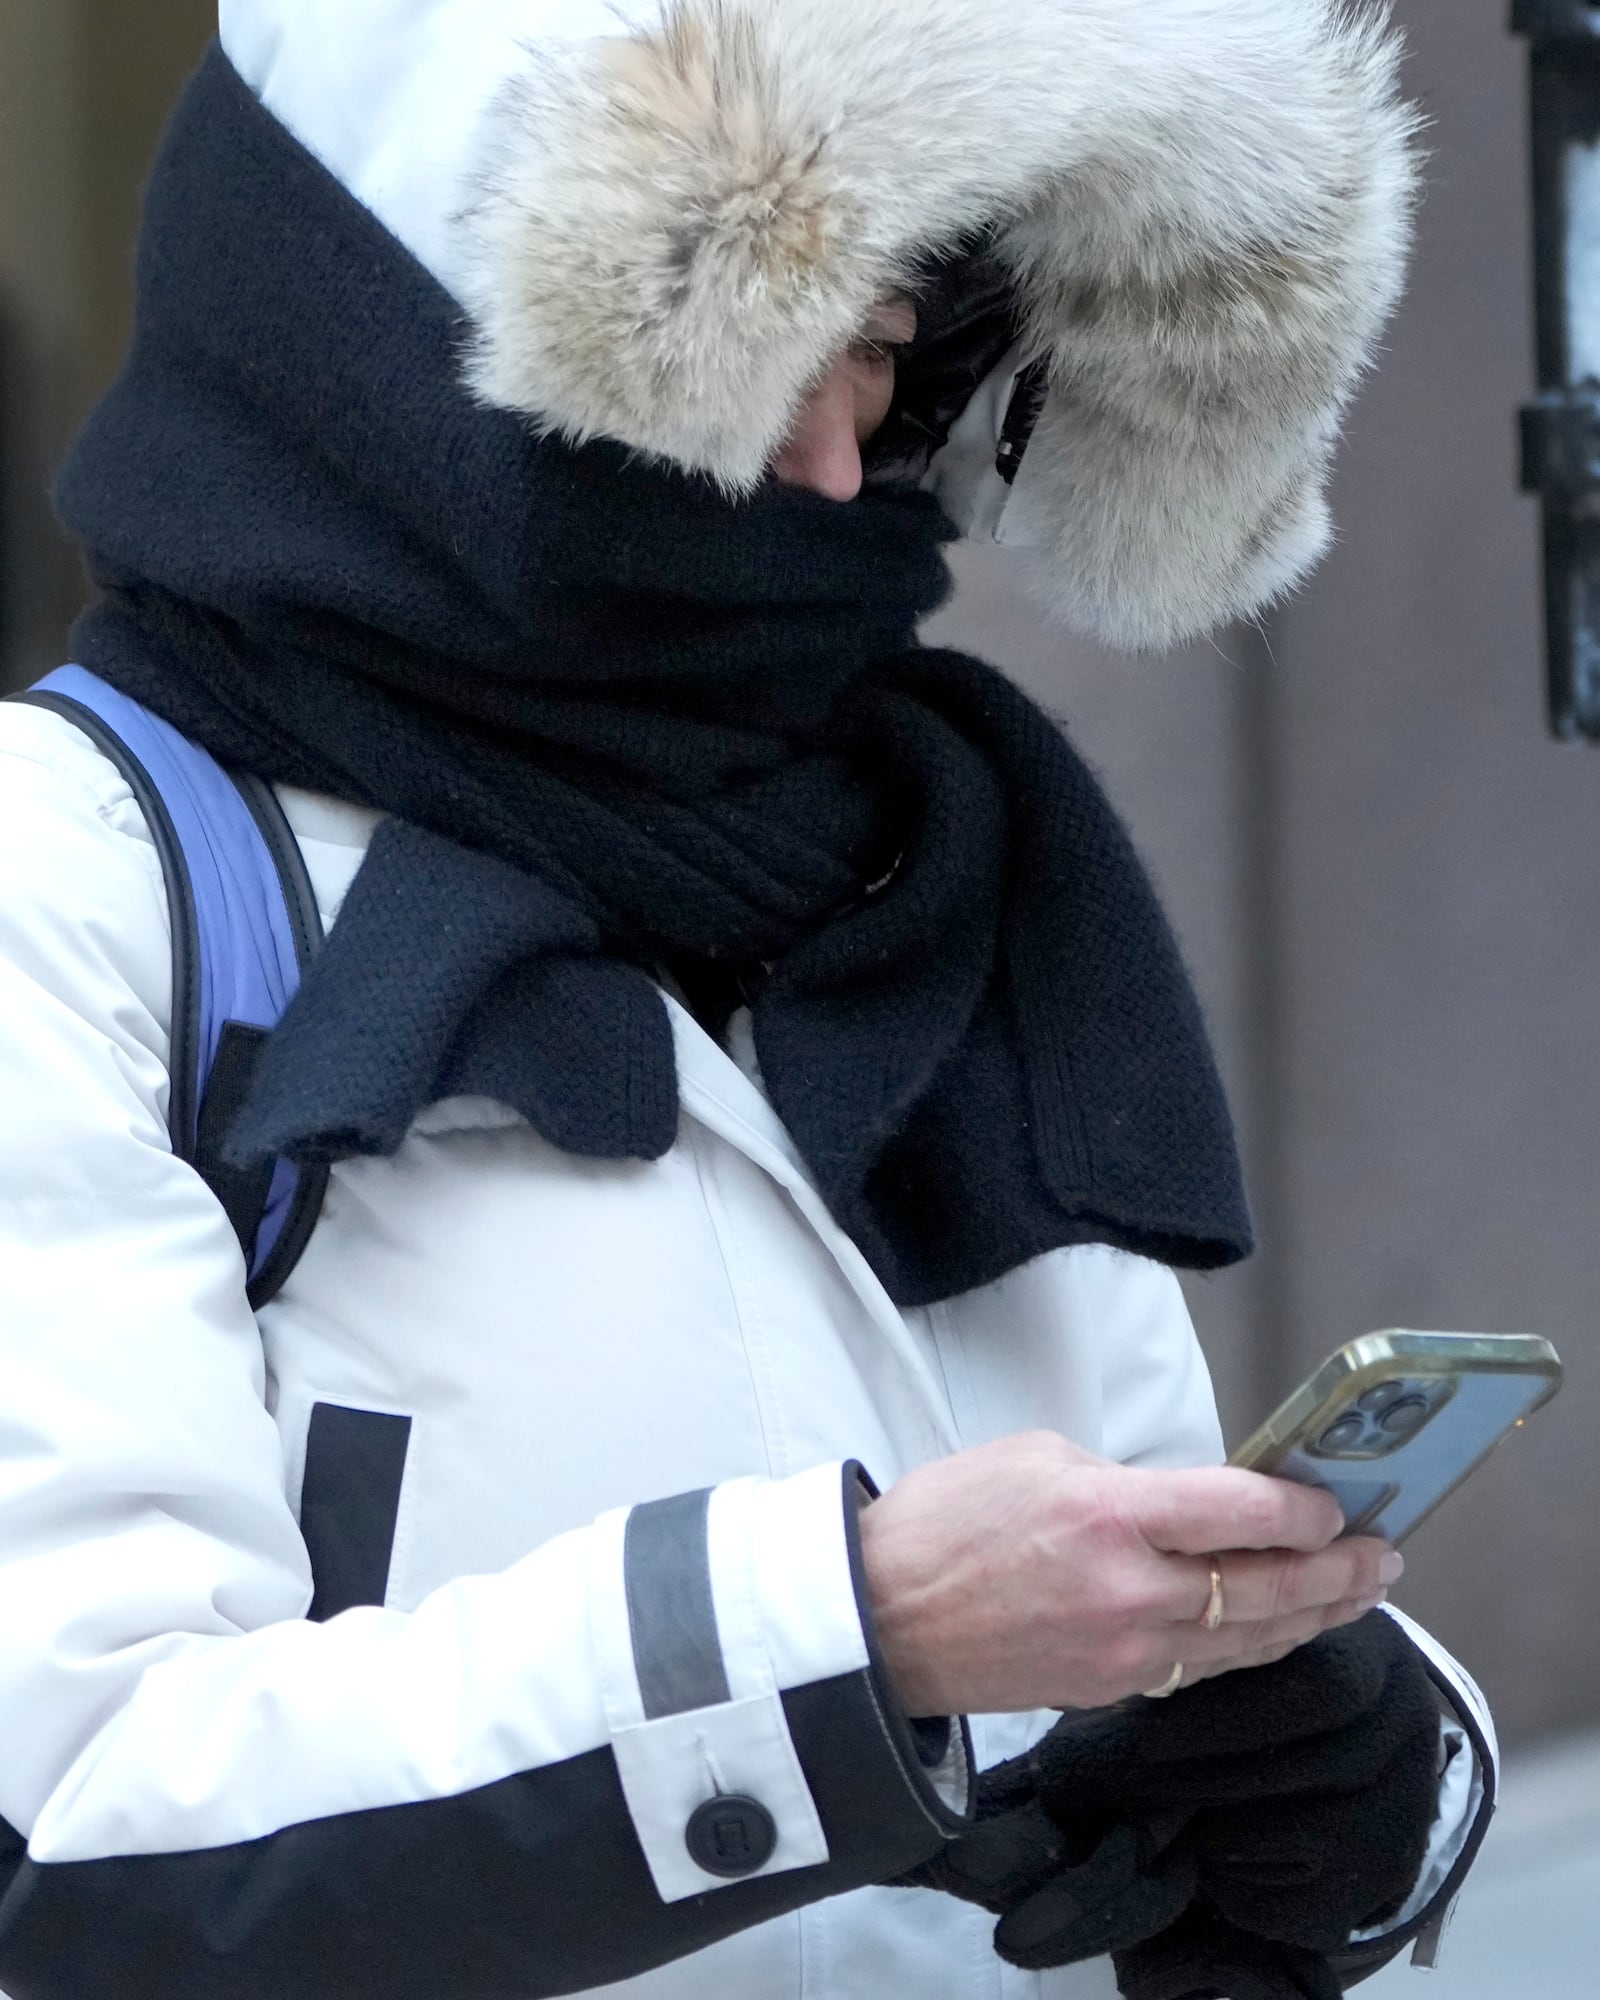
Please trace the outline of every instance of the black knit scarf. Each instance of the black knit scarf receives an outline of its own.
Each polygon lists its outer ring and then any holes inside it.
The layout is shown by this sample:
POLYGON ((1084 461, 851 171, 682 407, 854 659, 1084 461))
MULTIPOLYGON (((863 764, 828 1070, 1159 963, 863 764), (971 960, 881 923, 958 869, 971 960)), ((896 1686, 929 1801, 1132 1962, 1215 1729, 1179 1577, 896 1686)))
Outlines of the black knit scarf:
POLYGON ((179 109, 150 188, 130 360, 70 456, 58 500, 104 594, 75 632, 77 657, 231 763, 387 813, 326 948, 275 1035, 233 1149, 309 1160, 395 1152, 418 1111, 446 1095, 488 1094, 574 1155, 651 1160, 673 1145, 679 1110, 670 1023, 651 966, 763 966, 752 1022, 765 1084, 828 1204, 902 1304, 955 1295, 1056 1246, 1097 1239, 1202 1268, 1239 1258, 1249 1241, 1230 1124, 1192 992, 1147 881, 1104 796, 1048 719, 992 668, 916 645, 916 624, 946 593, 944 517, 918 495, 838 503, 773 487, 744 504, 603 444, 576 451, 473 403, 459 384, 460 316, 443 290, 264 110, 214 50, 179 109))

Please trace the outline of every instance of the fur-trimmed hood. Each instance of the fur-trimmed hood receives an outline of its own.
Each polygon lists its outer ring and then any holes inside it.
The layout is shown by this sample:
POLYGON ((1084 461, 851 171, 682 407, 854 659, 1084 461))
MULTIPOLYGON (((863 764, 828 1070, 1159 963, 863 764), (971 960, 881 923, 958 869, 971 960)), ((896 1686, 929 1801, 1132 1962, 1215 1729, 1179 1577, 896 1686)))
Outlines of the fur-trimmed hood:
POLYGON ((576 440, 606 434, 743 491, 760 480, 810 385, 886 291, 919 289, 932 269, 981 249, 1011 285, 1016 339, 927 472, 962 524, 1036 551, 1049 601, 1070 622, 1122 646, 1166 646, 1261 607, 1297 582, 1327 545, 1324 480, 1340 416, 1401 286, 1415 187, 1414 118, 1397 91, 1397 41, 1381 15, 1325 0, 1019 0, 628 0, 222 0, 223 46, 261 98, 463 302, 475 330, 465 365, 478 394, 576 440), (1049 390, 1018 468, 1012 386, 1038 359, 1049 390))

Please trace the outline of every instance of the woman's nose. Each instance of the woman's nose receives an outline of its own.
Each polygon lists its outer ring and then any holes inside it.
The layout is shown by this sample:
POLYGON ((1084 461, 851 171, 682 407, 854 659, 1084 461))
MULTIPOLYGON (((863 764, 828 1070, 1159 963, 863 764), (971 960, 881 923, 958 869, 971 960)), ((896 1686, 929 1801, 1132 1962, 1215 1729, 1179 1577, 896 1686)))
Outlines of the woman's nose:
POLYGON ((858 497, 863 483, 863 467, 857 431, 858 417, 855 379, 847 360, 836 365, 806 399, 788 439, 773 462, 775 477, 789 485, 803 487, 836 501, 851 501, 858 497))

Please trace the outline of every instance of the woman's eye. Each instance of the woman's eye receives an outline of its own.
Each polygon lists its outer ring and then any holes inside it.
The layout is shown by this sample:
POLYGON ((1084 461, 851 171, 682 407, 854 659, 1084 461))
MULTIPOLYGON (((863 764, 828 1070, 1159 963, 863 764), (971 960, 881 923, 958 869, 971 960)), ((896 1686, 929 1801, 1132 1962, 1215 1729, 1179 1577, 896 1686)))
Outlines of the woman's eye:
POLYGON ((868 339, 863 339, 854 343, 850 350, 852 358, 867 366, 875 368, 893 366, 910 343, 868 339))

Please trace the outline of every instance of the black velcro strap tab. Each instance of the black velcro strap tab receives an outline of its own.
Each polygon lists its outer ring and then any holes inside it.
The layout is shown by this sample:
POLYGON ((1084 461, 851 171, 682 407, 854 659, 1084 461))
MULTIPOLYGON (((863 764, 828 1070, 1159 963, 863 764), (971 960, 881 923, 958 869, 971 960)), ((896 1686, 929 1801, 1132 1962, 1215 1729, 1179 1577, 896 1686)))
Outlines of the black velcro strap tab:
POLYGON ((412 1419, 318 1402, 313 1409, 308 1433, 300 1515, 301 1533, 309 1555, 315 1584, 309 1619, 322 1622, 356 1606, 382 1606, 387 1593, 412 1419))
POLYGON ((229 1020, 223 1028, 198 1120, 195 1167, 222 1205, 249 1264, 253 1261, 256 1241, 269 1196, 276 1162, 271 1159, 242 1168, 231 1164, 223 1157, 223 1146, 234 1119, 249 1094, 268 1035, 268 1030, 229 1020))

